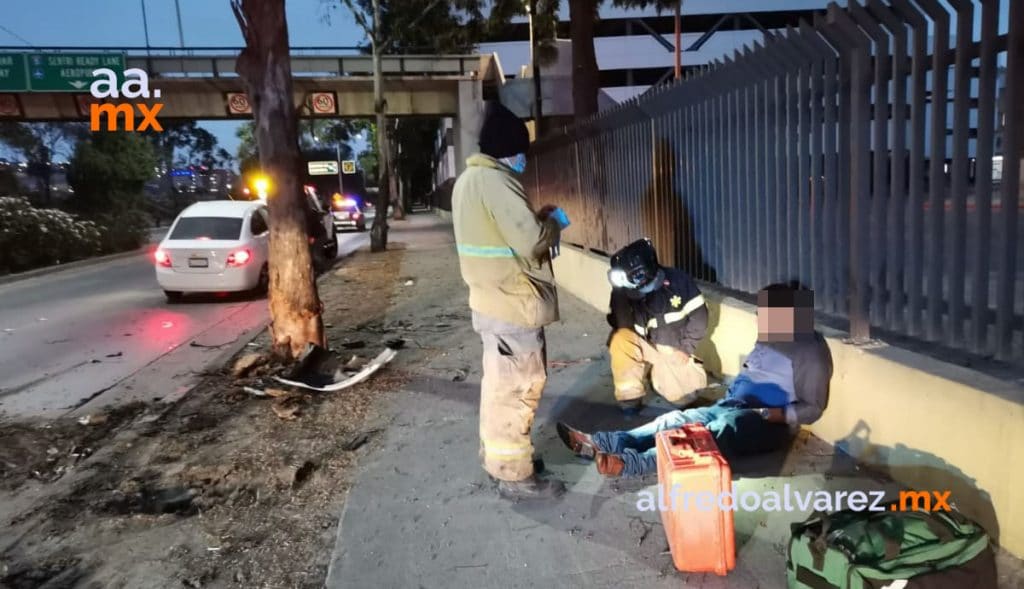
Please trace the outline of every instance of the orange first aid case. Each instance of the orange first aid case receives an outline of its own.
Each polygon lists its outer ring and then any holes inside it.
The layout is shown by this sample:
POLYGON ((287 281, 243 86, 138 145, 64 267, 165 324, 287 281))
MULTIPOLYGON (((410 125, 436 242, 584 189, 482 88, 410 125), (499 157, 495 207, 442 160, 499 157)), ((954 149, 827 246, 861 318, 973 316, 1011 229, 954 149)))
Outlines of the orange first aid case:
POLYGON ((677 429, 656 433, 657 465, 661 516, 675 567, 683 572, 713 572, 722 576, 735 567, 735 536, 733 510, 721 509, 721 505, 731 506, 732 497, 721 494, 731 491, 731 470, 710 433, 703 425, 689 424, 677 429))

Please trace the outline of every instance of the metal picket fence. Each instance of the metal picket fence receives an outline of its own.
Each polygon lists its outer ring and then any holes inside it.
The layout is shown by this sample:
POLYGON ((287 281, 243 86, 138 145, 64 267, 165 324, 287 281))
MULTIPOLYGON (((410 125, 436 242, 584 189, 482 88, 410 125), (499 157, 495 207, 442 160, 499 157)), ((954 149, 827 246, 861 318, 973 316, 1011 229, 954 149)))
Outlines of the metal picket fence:
POLYGON ((776 33, 683 79, 536 142, 525 181, 536 204, 558 203, 574 221, 563 239, 608 254, 636 238, 651 236, 665 262, 686 268, 699 279, 748 294, 771 282, 797 279, 815 290, 819 311, 848 320, 853 339, 866 341, 876 329, 1015 362, 1024 359, 1024 271, 1021 160, 1024 155, 1024 0, 904 0, 851 2, 846 9, 833 4, 811 21, 776 33))

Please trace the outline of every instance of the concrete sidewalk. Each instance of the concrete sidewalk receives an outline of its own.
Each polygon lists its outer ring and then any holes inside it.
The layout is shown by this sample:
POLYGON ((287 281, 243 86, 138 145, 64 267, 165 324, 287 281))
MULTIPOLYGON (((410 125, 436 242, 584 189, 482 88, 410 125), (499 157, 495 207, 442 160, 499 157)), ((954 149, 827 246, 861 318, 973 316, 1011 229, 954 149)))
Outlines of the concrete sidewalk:
MULTIPOLYGON (((448 230, 430 217, 417 215, 393 227, 391 242, 408 244, 401 275, 415 281, 396 297, 387 321, 406 328, 411 343, 394 365, 414 376, 406 389, 388 397, 382 436, 365 450, 360 471, 346 501, 326 586, 333 587, 624 587, 785 588, 785 565, 790 523, 804 520, 810 512, 736 512, 737 569, 727 576, 677 573, 673 568, 659 514, 637 510, 638 491, 648 488, 656 481, 611 481, 599 476, 590 464, 574 458, 559 442, 553 424, 565 420, 586 430, 631 427, 668 409, 656 401, 638 418, 626 423, 614 405, 605 344, 608 329, 603 316, 568 294, 561 294, 562 321, 548 329, 549 361, 554 362, 534 430, 534 441, 551 474, 565 480, 570 491, 558 503, 514 504, 498 499, 493 485, 479 466, 477 427, 480 372, 480 343, 470 326, 466 291, 459 278, 457 260, 448 230)), ((794 490, 897 489, 894 484, 860 471, 848 458, 812 436, 802 435, 788 452, 732 465, 738 490, 781 490, 788 483, 794 490)), ((1024 575, 1017 560, 1001 555, 1002 587, 1024 587, 1024 575)))

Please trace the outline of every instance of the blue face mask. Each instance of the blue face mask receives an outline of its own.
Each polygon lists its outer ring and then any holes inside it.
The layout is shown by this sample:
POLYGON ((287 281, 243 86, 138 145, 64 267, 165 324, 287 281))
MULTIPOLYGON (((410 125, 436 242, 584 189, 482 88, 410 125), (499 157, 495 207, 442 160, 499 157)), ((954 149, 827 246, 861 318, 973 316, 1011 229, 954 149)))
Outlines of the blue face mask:
POLYGON ((511 170, 518 174, 522 174, 525 170, 526 166, 526 154, 521 153, 511 157, 502 158, 501 161, 507 165, 511 170))

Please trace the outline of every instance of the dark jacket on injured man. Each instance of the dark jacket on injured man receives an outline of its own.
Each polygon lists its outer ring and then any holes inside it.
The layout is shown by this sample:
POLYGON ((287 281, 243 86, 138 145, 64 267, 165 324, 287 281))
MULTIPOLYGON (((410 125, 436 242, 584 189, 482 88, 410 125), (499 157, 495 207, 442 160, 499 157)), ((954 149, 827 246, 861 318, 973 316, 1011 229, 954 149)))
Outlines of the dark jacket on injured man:
POLYGON ((785 408, 786 423, 793 429, 815 422, 820 418, 829 401, 829 384, 833 370, 831 354, 823 337, 817 332, 805 334, 798 334, 791 342, 757 342, 746 360, 741 371, 729 388, 727 398, 743 401, 748 407, 765 408, 785 408))
POLYGON ((662 268, 664 275, 663 285, 640 299, 630 299, 625 288, 613 288, 611 298, 608 320, 613 329, 627 329, 634 330, 651 344, 671 346, 693 356, 698 344, 706 335, 708 319, 707 307, 699 289, 687 273, 677 268, 662 268))

